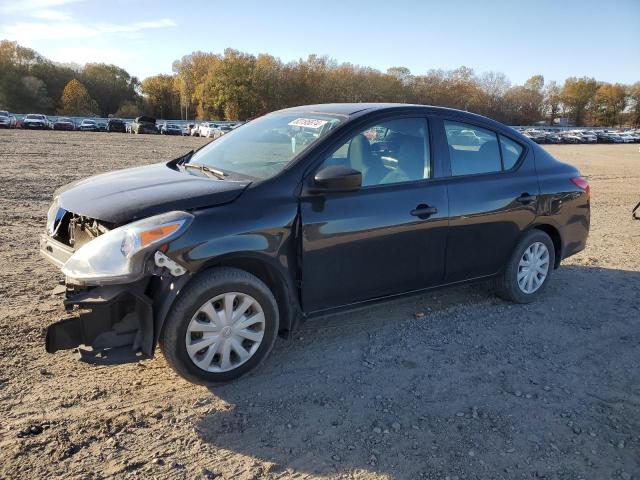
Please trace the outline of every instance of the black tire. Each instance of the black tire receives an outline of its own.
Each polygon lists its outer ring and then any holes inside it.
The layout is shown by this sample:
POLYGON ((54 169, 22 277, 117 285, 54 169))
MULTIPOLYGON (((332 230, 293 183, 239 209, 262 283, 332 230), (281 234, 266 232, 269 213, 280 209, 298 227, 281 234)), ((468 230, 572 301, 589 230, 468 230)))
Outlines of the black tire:
POLYGON ((516 246, 504 269, 498 276, 495 281, 496 292, 499 297, 517 303, 525 304, 534 301, 545 289, 552 275, 555 262, 555 250, 554 245, 550 237, 544 232, 537 229, 533 229, 526 233, 516 246), (526 249, 536 242, 541 242, 546 246, 549 253, 549 266, 547 275, 542 284, 534 293, 526 293, 519 287, 517 279, 519 263, 526 249))
POLYGON ((245 271, 235 268, 221 267, 205 271, 199 274, 187 285, 172 307, 165 322, 159 341, 161 349, 167 361, 176 373, 192 383, 207 385, 224 383, 235 379, 258 367, 271 351, 275 343, 279 326, 279 313, 277 303, 271 291, 265 283, 255 276, 245 271), (193 362, 187 353, 185 339, 189 322, 198 309, 209 299, 227 292, 237 292, 249 294, 259 303, 263 310, 265 318, 264 336, 260 345, 251 358, 236 368, 226 372, 210 372, 202 369, 193 362))

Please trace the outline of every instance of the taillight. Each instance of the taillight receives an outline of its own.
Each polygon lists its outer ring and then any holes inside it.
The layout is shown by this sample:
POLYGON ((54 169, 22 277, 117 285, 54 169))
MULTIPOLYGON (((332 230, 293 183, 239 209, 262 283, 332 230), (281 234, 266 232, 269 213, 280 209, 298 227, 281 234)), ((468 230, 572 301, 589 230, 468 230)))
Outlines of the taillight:
POLYGON ((571 178, 571 182, 578 187, 585 191, 589 199, 590 199, 590 186, 588 182, 584 177, 579 176, 577 177, 573 177, 571 178))

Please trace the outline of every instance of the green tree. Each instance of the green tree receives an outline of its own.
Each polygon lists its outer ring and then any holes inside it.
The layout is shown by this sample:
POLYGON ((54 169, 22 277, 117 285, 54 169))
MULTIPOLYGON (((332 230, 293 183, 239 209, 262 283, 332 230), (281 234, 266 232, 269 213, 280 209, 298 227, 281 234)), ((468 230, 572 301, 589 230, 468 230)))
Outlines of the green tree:
POLYGON ((505 95, 505 100, 507 103, 508 115, 507 122, 511 124, 520 125, 528 125, 540 120, 541 116, 541 108, 543 99, 543 95, 539 91, 529 88, 526 85, 514 87, 508 90, 505 95))
POLYGON ((83 116, 96 115, 99 111, 96 101, 91 98, 87 89, 81 82, 76 79, 72 79, 65 86, 61 96, 57 113, 60 115, 83 116))
POLYGON ((525 82, 524 87, 530 90, 535 91, 539 93, 542 93, 544 86, 544 77, 541 75, 534 75, 525 82))
POLYGON ((631 101, 630 118, 630 123, 636 126, 640 126, 640 82, 636 82, 636 83, 629 87, 629 97, 631 101))
POLYGON ((620 84, 610 84, 606 83, 599 86, 594 99, 594 114, 596 122, 601 125, 610 126, 620 125, 620 115, 625 109, 628 99, 628 95, 625 87, 620 84))
POLYGON ((566 78, 561 94, 562 101, 575 125, 579 126, 584 125, 590 108, 594 99, 598 86, 595 79, 587 77, 578 78, 574 77, 566 78))
POLYGON ((555 118, 557 118, 560 112, 562 101, 561 90, 556 81, 551 81, 545 88, 543 92, 543 112, 549 119, 549 124, 553 126, 555 118))
POLYGON ((159 118, 180 118, 180 98, 178 90, 175 87, 174 77, 170 75, 161 74, 150 77, 147 77, 142 83, 141 90, 147 101, 149 113, 159 118))
POLYGON ((115 113, 114 116, 118 118, 133 118, 137 117, 141 115, 145 112, 146 108, 142 99, 136 101, 127 101, 123 102, 115 113))
POLYGON ((137 78, 132 76, 125 70, 117 66, 99 63, 90 63, 85 65, 81 77, 82 82, 84 83, 92 98, 96 100, 101 110, 100 112, 102 116, 106 116, 117 111, 121 104, 126 101, 135 101, 138 96, 137 90, 140 84, 137 78))

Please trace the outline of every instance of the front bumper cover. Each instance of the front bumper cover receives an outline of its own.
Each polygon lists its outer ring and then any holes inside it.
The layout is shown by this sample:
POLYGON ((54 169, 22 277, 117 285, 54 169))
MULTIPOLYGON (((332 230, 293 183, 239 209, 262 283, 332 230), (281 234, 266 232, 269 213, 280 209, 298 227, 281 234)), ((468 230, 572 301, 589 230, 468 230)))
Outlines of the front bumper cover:
POLYGON ((103 286, 77 292, 67 290, 67 298, 64 303, 67 310, 78 307, 84 310, 78 317, 59 321, 48 327, 46 337, 46 350, 50 353, 82 346, 91 347, 91 350, 79 349, 81 358, 88 361, 107 358, 111 352, 119 358, 113 362, 102 361, 102 363, 121 363, 138 359, 140 354, 146 357, 152 357, 155 343, 154 331, 153 301, 144 293, 150 279, 146 278, 133 284, 103 286))

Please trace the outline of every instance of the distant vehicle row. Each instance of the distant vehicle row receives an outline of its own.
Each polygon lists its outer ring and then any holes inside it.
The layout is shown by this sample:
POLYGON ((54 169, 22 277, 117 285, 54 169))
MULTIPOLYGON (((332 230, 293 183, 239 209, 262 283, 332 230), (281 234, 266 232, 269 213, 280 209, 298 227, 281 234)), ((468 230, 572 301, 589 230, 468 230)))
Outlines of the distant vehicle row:
POLYGON ((87 118, 78 123, 68 117, 59 117, 52 121, 44 114, 27 114, 22 120, 18 120, 15 115, 0 110, 0 128, 14 128, 48 130, 105 132, 116 132, 138 134, 156 134, 186 136, 200 136, 214 139, 239 126, 241 122, 209 122, 184 124, 172 123, 165 121, 158 123, 155 118, 147 116, 140 116, 131 121, 115 118, 104 120, 87 118))
POLYGON ((519 129, 524 135, 539 144, 581 144, 604 143, 640 143, 640 129, 601 129, 595 130, 579 129, 562 131, 537 129, 519 129))

